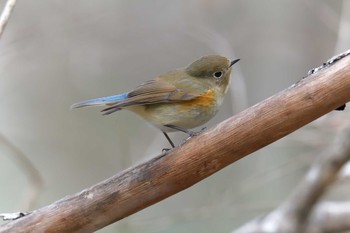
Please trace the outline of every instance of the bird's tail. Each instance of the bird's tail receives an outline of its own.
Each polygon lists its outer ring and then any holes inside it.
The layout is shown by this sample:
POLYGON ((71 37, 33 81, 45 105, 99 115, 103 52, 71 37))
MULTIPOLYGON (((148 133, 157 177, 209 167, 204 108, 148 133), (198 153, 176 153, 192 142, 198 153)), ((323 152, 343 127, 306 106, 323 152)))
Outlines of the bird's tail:
POLYGON ((98 98, 84 101, 76 103, 71 106, 71 109, 79 108, 84 107, 96 106, 111 105, 119 102, 128 98, 128 93, 122 93, 124 94, 120 94, 112 96, 98 98))

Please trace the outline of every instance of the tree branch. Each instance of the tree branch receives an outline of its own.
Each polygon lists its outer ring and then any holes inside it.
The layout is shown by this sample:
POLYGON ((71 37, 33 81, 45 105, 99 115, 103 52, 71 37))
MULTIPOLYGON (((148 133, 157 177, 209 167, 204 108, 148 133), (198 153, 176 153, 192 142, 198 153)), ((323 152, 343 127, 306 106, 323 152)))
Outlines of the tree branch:
POLYGON ((251 222, 234 232, 239 233, 243 233, 248 232, 252 233, 257 232, 261 233, 268 232, 266 233, 309 232, 338 232, 346 230, 350 230, 350 225, 348 219, 350 211, 344 209, 345 206, 349 207, 349 203, 341 207, 339 203, 327 204, 316 204, 325 193, 331 184, 338 178, 338 174, 343 165, 350 160, 350 123, 341 131, 332 147, 322 155, 318 159, 312 166, 304 179, 284 203, 265 217, 256 220, 251 222))
POLYGON ((166 198, 191 186, 232 163, 257 150, 281 138, 349 101, 350 101, 350 55, 327 63, 324 67, 313 71, 311 75, 285 90, 226 120, 215 127, 189 140, 183 145, 157 157, 122 172, 100 183, 77 194, 66 197, 50 205, 34 211, 27 216, 0 226, 0 232, 91 232, 117 221, 166 198))
POLYGON ((330 232, 334 233, 339 232, 339 233, 343 232, 348 232, 350 229, 350 202, 321 202, 315 206, 307 223, 305 233, 321 233, 330 232))
POLYGON ((338 233, 348 232, 350 228, 350 202, 320 202, 315 205, 312 212, 311 212, 304 230, 288 229, 281 229, 283 223, 289 225, 293 219, 278 218, 270 219, 264 218, 260 218, 249 222, 237 230, 233 231, 233 233, 275 233, 273 232, 283 233, 287 232, 292 233, 296 232, 299 233, 301 232, 306 233, 335 233, 340 232, 338 233))

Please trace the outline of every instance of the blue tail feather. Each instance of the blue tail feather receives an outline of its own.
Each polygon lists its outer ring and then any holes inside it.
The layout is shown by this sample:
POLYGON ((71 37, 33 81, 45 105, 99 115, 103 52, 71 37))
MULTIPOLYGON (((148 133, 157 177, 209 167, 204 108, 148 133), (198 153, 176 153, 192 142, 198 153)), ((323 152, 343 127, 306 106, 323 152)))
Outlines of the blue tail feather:
POLYGON ((128 98, 128 93, 124 93, 120 94, 111 96, 104 97, 88 100, 76 103, 71 106, 71 109, 84 107, 91 106, 99 106, 116 103, 126 99, 128 98))

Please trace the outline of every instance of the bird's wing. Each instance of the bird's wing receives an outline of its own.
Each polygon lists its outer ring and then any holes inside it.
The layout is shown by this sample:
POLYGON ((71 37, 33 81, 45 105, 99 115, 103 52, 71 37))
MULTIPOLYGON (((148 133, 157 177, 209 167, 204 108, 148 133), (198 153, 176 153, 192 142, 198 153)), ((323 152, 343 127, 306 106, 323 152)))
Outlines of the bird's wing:
POLYGON ((146 82, 135 89, 128 94, 128 101, 135 102, 143 104, 149 104, 163 102, 171 102, 185 100, 189 100, 195 98, 199 94, 192 92, 190 93, 177 85, 172 84, 168 82, 159 80, 153 80, 146 82))
POLYGON ((188 92, 182 85, 176 85, 166 81, 155 79, 156 80, 151 80, 142 84, 132 91, 128 93, 128 95, 126 99, 114 104, 107 104, 111 106, 101 111, 106 113, 103 114, 109 114, 115 111, 117 111, 124 107, 131 106, 152 104, 169 102, 177 102, 185 100, 190 100, 195 98, 201 94, 194 91, 188 92))

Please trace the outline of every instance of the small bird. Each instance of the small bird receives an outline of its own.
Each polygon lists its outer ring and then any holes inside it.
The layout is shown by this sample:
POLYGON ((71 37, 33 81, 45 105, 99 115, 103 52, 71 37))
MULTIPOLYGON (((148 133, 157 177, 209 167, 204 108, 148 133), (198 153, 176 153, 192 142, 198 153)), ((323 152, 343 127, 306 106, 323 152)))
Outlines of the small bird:
POLYGON ((175 146, 166 132, 181 131, 187 134, 191 137, 199 133, 189 130, 204 124, 216 115, 228 89, 230 81, 231 67, 241 59, 230 60, 222 56, 216 55, 208 55, 200 58, 186 67, 170 71, 140 85, 133 90, 125 93, 83 101, 72 105, 71 109, 92 106, 107 106, 102 111, 104 116, 123 109, 126 109, 135 113, 161 130, 173 149, 175 146))

